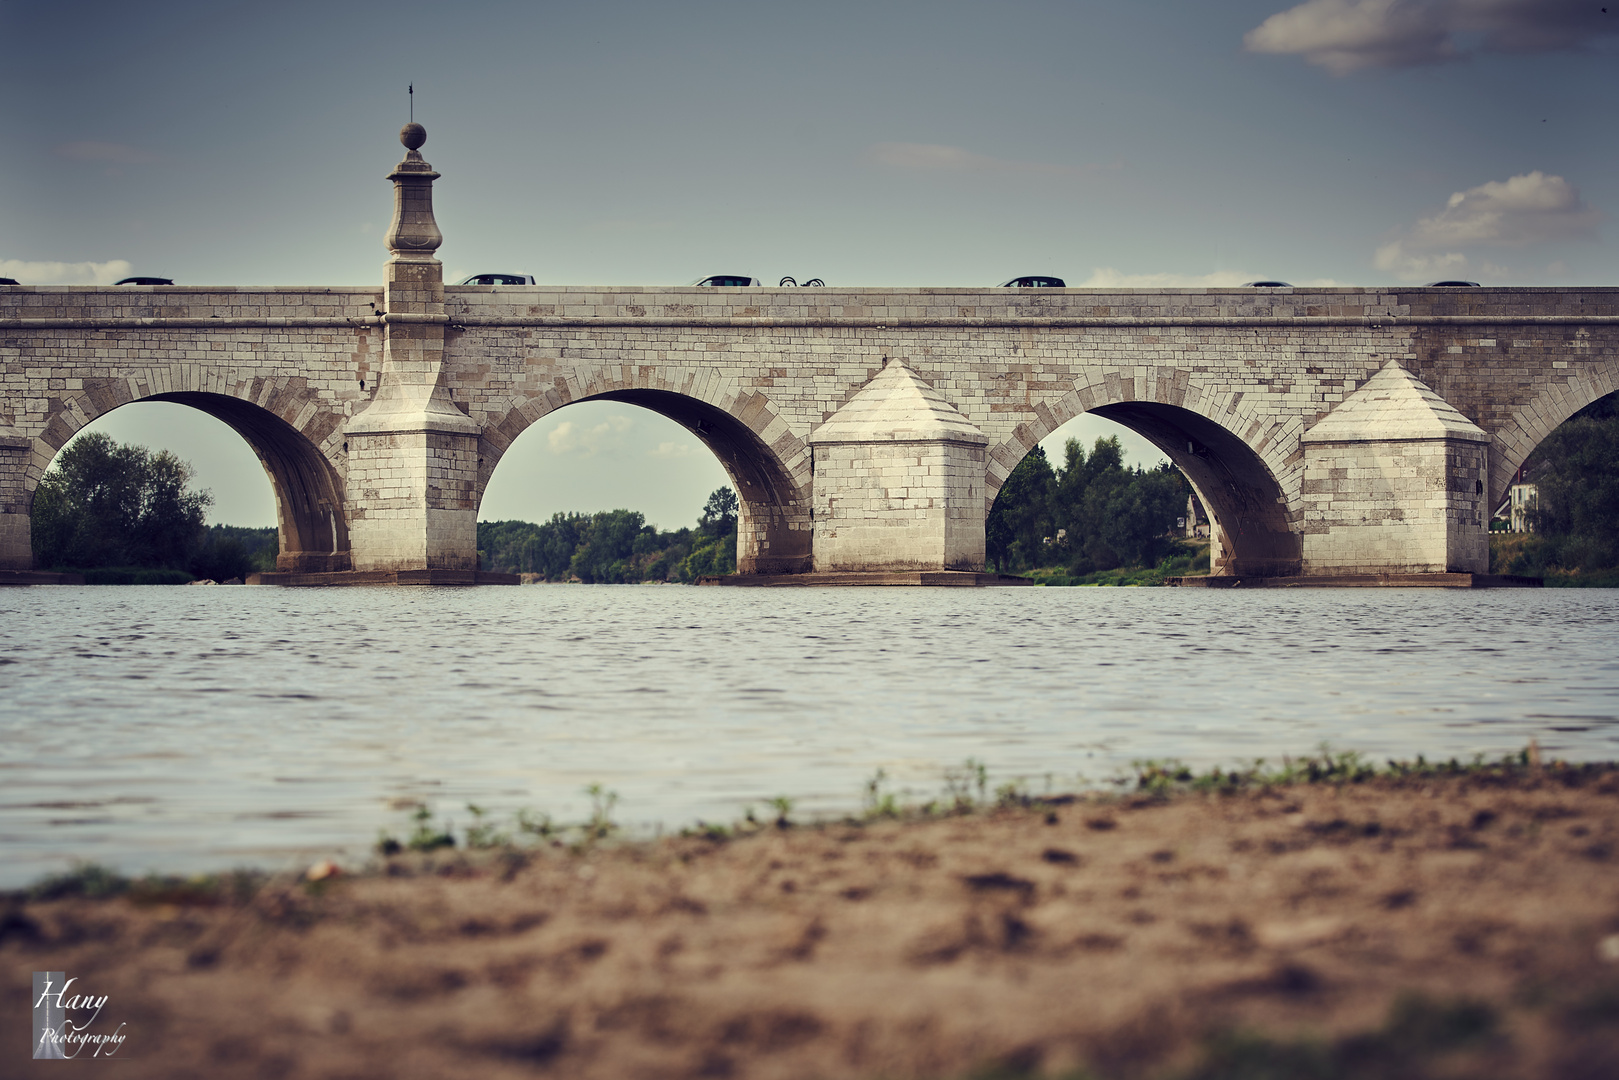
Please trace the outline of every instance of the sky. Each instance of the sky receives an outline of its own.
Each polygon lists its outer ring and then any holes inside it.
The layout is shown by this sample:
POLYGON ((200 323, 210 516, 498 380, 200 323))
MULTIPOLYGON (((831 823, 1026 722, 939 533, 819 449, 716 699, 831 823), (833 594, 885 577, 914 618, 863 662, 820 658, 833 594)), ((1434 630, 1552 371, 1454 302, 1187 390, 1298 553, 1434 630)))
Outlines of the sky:
MULTIPOLYGON (((1275 277, 1298 284, 1376 285, 1461 277, 1488 283, 1619 285, 1613 216, 1619 212, 1619 7, 1579 0, 1165 0, 1149 3, 1024 0, 788 4, 712 2, 480 3, 58 3, 0 0, 0 274, 29 283, 107 283, 132 273, 169 277, 185 285, 373 285, 380 282, 398 133, 411 105, 427 130, 446 281, 489 270, 528 273, 552 285, 683 284, 712 273, 821 278, 845 286, 993 285, 1018 274, 1056 274, 1075 286, 1208 286, 1275 277)), ((690 523, 725 475, 708 451, 678 426, 635 406, 582 402, 555 413, 520 437, 495 474, 480 515, 487 520, 629 506, 666 529, 690 523)), ((114 411, 94 429, 186 456, 215 497, 213 521, 271 524, 270 486, 249 450, 224 426, 185 407, 147 404, 114 411)), ((1046 441, 1059 460, 1062 441, 1119 429, 1084 417, 1046 441)), ((1152 465, 1160 455, 1126 432, 1131 461, 1152 465)))

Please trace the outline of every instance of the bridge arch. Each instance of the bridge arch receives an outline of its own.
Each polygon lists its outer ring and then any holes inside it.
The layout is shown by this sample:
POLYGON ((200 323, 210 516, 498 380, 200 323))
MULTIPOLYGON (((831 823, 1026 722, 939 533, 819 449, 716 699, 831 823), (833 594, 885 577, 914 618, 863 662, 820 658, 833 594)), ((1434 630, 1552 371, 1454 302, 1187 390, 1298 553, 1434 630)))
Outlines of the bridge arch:
POLYGON ((1298 420, 1285 424, 1244 407, 1241 393, 1209 391, 1177 371, 1160 378, 1109 373, 1078 385, 1056 401, 1038 410, 1036 421, 1019 425, 1010 438, 991 451, 986 490, 986 512, 1012 468, 1036 445, 1070 419, 1087 412, 1119 423, 1149 440, 1184 473, 1215 524, 1214 572, 1254 577, 1299 574, 1302 564, 1301 512, 1296 504, 1303 458, 1297 440, 1298 420))
POLYGON ((1494 432, 1490 448, 1488 509, 1498 506, 1504 501, 1514 476, 1534 451, 1554 430, 1580 410, 1602 398, 1619 391, 1619 355, 1610 355, 1605 364, 1586 366, 1571 372, 1565 380, 1544 386, 1532 399, 1513 410, 1508 422, 1494 432))
POLYGON ((480 503, 494 470, 517 436, 538 420, 572 403, 595 400, 622 402, 649 409, 685 427, 715 455, 734 484, 739 500, 737 567, 739 573, 799 573, 811 569, 810 450, 790 429, 773 402, 759 392, 740 392, 735 383, 696 369, 614 367, 583 370, 568 378, 559 378, 547 391, 518 400, 484 429, 479 441, 478 481, 474 500, 480 503))
POLYGON ((82 390, 65 398, 34 443, 32 458, 24 478, 29 508, 39 483, 57 453, 79 430, 117 408, 144 401, 170 402, 194 408, 225 423, 244 439, 264 467, 276 499, 279 548, 276 569, 286 571, 348 570, 351 565, 343 479, 334 461, 342 461, 342 415, 313 395, 301 379, 250 379, 228 385, 217 379, 209 389, 173 388, 176 380, 110 379, 84 379, 82 390))

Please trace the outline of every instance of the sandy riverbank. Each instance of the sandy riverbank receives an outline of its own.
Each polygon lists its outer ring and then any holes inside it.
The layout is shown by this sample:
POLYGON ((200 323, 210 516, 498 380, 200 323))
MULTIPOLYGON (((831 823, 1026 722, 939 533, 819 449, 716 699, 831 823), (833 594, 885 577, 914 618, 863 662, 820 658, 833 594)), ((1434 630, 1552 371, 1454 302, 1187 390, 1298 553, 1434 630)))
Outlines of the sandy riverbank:
POLYGON ((1619 770, 1586 768, 1290 786, 1232 794, 1092 799, 920 821, 771 829, 725 842, 689 838, 613 846, 400 859, 387 871, 318 884, 274 880, 246 897, 181 888, 113 899, 13 900, 0 919, 8 1038, 0 1075, 57 1075, 63 1067, 21 1060, 30 970, 66 971, 107 1001, 96 1028, 127 1024, 117 1072, 125 1077, 952 1077, 997 1064, 1005 1075, 1056 1075, 1085 1066, 1097 1077, 1302 1075, 1608 1078, 1619 1074, 1619 770), (1252 1058, 1292 1062, 1278 1074, 1218 1070, 1252 1058), (1261 1033, 1266 1041, 1210 1040, 1219 1031, 1261 1033))

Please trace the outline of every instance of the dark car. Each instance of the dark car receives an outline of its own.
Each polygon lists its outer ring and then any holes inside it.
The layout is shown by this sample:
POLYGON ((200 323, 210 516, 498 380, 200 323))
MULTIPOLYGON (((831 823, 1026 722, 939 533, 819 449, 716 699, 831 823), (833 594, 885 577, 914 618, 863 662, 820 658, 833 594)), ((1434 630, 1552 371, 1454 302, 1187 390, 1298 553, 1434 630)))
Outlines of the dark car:
POLYGON ((1058 288, 1066 288, 1065 279, 1049 276, 1032 275, 1028 276, 1018 277, 1003 283, 998 287, 1009 288, 1037 288, 1041 287, 1058 288))
POLYGON ((715 275, 699 279, 691 284, 695 286, 746 287, 763 285, 763 282, 756 278, 746 276, 730 275, 715 275))
POLYGON ((128 285, 157 286, 174 285, 173 279, 145 276, 134 276, 125 278, 115 282, 115 286, 128 285))
POLYGON ((1430 283, 1424 287, 1481 287, 1479 283, 1474 281, 1458 280, 1443 280, 1430 283))
POLYGON ((473 275, 457 283, 461 285, 486 285, 491 286, 514 285, 529 285, 536 284, 535 278, 531 275, 496 273, 486 273, 473 275))
POLYGON ((1293 286, 1290 283, 1278 280, 1258 280, 1244 283, 1243 287, 1260 288, 1289 288, 1293 286))
POLYGON ((20 282, 14 279, 5 277, 0 277, 0 286, 8 285, 13 286, 20 285, 20 282))

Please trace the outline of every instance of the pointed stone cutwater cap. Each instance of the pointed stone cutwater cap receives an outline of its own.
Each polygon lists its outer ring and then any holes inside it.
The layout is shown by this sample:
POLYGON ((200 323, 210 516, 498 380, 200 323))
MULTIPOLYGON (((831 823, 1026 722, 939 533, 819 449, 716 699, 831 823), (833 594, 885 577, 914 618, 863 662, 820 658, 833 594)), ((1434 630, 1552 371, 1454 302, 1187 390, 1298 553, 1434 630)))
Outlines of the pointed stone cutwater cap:
POLYGON ((1453 439, 1488 443, 1490 436, 1392 358, 1383 368, 1302 436, 1303 443, 1453 439))
POLYGON ((919 442, 947 441, 983 445, 988 443, 988 437, 969 421, 934 388, 923 381, 917 373, 899 358, 890 358, 883 369, 830 418, 809 434, 809 443, 919 442))

